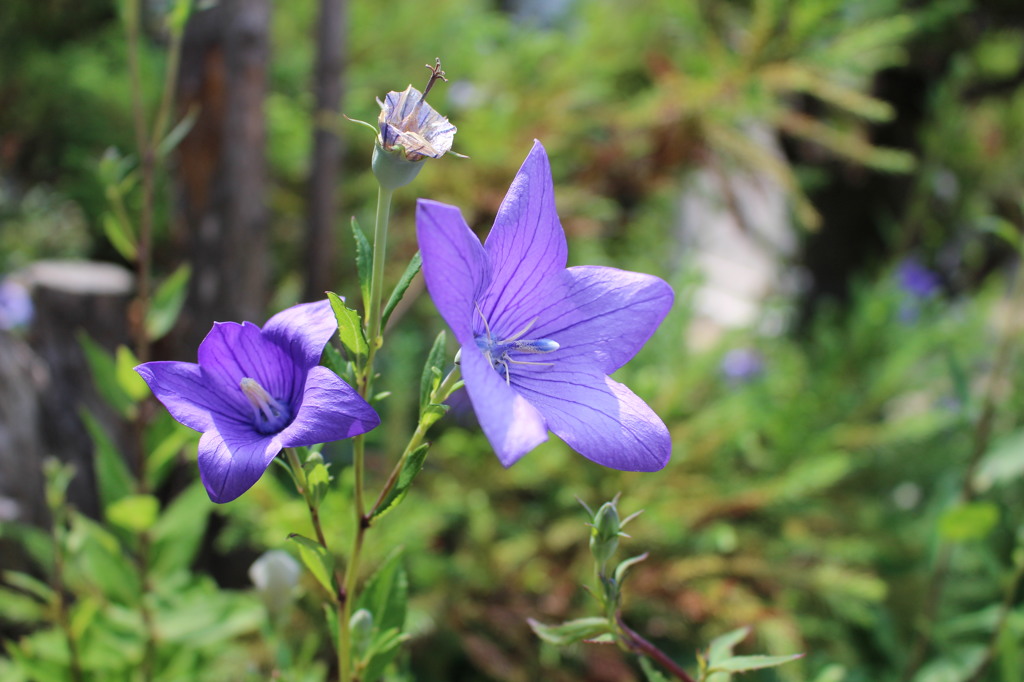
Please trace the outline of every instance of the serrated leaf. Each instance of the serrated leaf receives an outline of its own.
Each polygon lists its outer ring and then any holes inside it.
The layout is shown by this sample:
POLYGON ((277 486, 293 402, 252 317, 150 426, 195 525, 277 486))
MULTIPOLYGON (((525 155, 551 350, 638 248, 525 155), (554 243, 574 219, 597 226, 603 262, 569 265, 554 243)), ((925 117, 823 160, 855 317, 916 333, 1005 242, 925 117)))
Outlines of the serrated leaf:
POLYGON ((391 314, 406 292, 415 276, 421 269, 422 262, 420 253, 417 251, 407 266, 386 304, 382 314, 382 327, 386 326, 391 314))
POLYGON ((141 533, 150 529, 156 521, 159 511, 159 502, 153 495, 129 495, 119 499, 106 507, 105 514, 109 523, 136 533, 141 533))
POLYGON ((750 634, 750 627, 745 626, 726 633, 712 640, 708 648, 708 653, 707 660, 709 664, 713 665, 720 661, 725 660, 731 657, 735 646, 745 639, 750 634))
POLYGON ((946 540, 952 542, 962 542, 982 539, 990 533, 998 523, 1000 516, 999 507, 992 502, 980 501, 961 504, 946 511, 939 520, 939 533, 946 540))
POLYGON ((116 379, 121 387, 131 400, 137 403, 148 397, 151 393, 148 385, 134 369, 140 362, 130 348, 123 344, 118 346, 115 352, 116 379))
POLYGON ((333 600, 337 597, 337 590, 334 584, 333 574, 334 570, 334 559, 322 545, 306 537, 296 534, 291 534, 288 539, 295 541, 299 548, 300 559, 314 577, 328 593, 333 600))
POLYGON ((83 409, 80 416, 93 442, 94 448, 94 466, 101 503, 106 507, 131 494, 135 488, 135 480, 123 458, 103 426, 89 410, 83 409))
POLYGON ((370 294, 370 285, 372 273, 372 247, 354 217, 350 220, 356 247, 356 258, 357 270, 360 282, 360 287, 365 310, 368 305, 370 294))
POLYGON ((138 254, 136 241, 130 227, 120 220, 114 212, 108 212, 103 215, 102 224, 106 238, 119 254, 127 261, 131 263, 135 262, 138 254))
POLYGON ((146 331, 151 340, 158 340, 169 332, 177 320, 186 298, 192 268, 187 264, 182 264, 158 286, 153 295, 146 315, 145 324, 146 331))
POLYGON ((432 393, 439 383, 445 359, 446 339, 446 333, 442 330, 436 337, 428 354, 421 377, 420 388, 420 399, 419 403, 421 415, 429 404, 432 393))
POLYGON ((373 515, 374 519, 381 517, 399 504, 405 497, 413 481, 422 469, 430 445, 425 443, 421 445, 408 456, 404 462, 395 485, 373 515))
POLYGON ((84 331, 80 331, 77 336, 86 358, 95 387, 104 401, 121 415, 128 418, 132 418, 134 411, 134 404, 131 398, 121 386, 116 377, 117 371, 114 357, 97 343, 84 331))
POLYGON ((338 323, 340 339, 350 357, 357 365, 361 365, 368 353, 368 346, 362 328, 362 322, 359 313, 347 307, 342 299, 336 294, 332 292, 326 292, 338 323))
POLYGON ((556 645, 563 646, 586 640, 591 640, 612 632, 614 628, 607 618, 597 617, 588 617, 569 621, 556 625, 547 625, 533 619, 527 621, 534 633, 542 640, 556 645))
POLYGON ((802 658, 804 654, 798 654, 779 656, 756 655, 732 657, 718 663, 709 668, 708 673, 735 673, 781 666, 782 665, 802 658))

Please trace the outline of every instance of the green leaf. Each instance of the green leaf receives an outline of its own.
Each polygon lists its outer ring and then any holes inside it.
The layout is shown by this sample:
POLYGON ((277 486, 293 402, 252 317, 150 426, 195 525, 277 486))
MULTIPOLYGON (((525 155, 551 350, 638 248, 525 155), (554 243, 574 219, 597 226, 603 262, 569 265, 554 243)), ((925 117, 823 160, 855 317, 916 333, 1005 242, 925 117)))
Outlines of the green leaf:
POLYGON ((599 617, 588 617, 569 621, 556 625, 547 625, 532 619, 528 619, 528 624, 536 635, 542 640, 556 645, 563 646, 586 640, 591 640, 603 635, 613 633, 614 629, 611 623, 607 618, 599 617))
POLYGON ((416 274, 420 271, 422 263, 420 254, 418 250, 409 263, 387 302, 382 313, 382 327, 386 326, 391 314, 406 292, 416 274))
POLYGON ((404 461, 395 485, 374 513, 373 518, 379 518, 401 503, 415 478, 422 469, 430 444, 424 443, 414 450, 404 461))
POLYGON ((84 331, 80 331, 76 336, 84 352, 96 388, 102 398, 109 405, 121 415, 129 419, 134 416, 135 406, 130 396, 125 392, 117 378, 117 369, 114 357, 97 343, 84 331))
POLYGON ((160 488, 169 473, 173 469, 176 459, 183 449, 190 446, 194 455, 198 436, 196 432, 180 424, 165 411, 160 411, 145 432, 146 454, 146 477, 148 488, 154 490, 160 488))
POLYGON ((77 578, 99 589, 106 598, 121 604, 133 606, 139 603, 142 587, 136 568, 115 535, 94 521, 80 514, 74 514, 68 539, 69 554, 68 573, 69 586, 74 590, 73 581, 77 578))
POLYGON ((4 571, 2 574, 3 581, 12 586, 35 597, 40 601, 47 604, 56 603, 57 594, 54 589, 47 584, 29 574, 17 571, 4 571))
POLYGON ((632 557, 621 562, 616 568, 614 572, 614 580, 620 587, 620 588, 629 569, 633 566, 647 559, 648 554, 646 552, 640 555, 632 557))
POLYGON ((328 490, 331 479, 328 468, 323 459, 318 452, 313 452, 307 459, 303 467, 313 506, 315 509, 319 507, 328 490))
POLYGON ((106 507, 105 512, 108 521, 117 526, 136 533, 141 533, 150 529, 156 521, 159 513, 159 501, 153 495, 129 495, 119 499, 106 507))
POLYGON ((121 387, 131 400, 137 403, 150 396, 150 388, 134 368, 140 364, 138 359, 128 347, 122 344, 117 347, 115 354, 116 379, 121 387))
POLYGON ((362 665, 364 672, 362 677, 368 682, 379 679, 384 669, 397 655, 405 623, 408 594, 408 581, 401 563, 401 551, 395 551, 383 564, 367 583, 356 604, 356 610, 365 609, 372 614, 373 626, 373 642, 369 648, 362 665))
POLYGON ((340 297, 332 292, 326 292, 338 323, 340 338, 351 360, 358 365, 362 365, 368 353, 368 346, 362 328, 362 323, 358 312, 348 308, 340 297))
POLYGON ((188 569, 198 551, 206 530, 208 518, 213 508, 202 482, 196 481, 168 504, 152 527, 151 572, 155 575, 166 575, 188 569))
MULTIPOLYGON (((156 151, 157 157, 162 159, 179 145, 181 141, 192 129, 198 117, 200 108, 197 104, 193 104, 186 113, 184 117, 173 127, 159 144, 156 151)), ((186 13, 190 0, 183 1, 179 0, 179 5, 186 5, 186 13)))
POLYGON ((158 340, 168 333, 175 324, 186 299, 188 285, 192 271, 188 264, 182 264, 158 286, 152 297, 149 309, 146 314, 145 327, 150 340, 158 340))
POLYGON ((105 508, 131 494, 135 488, 135 480, 123 458, 103 426, 89 410, 83 409, 80 415, 93 441, 94 447, 94 466, 99 492, 100 500, 105 508))
POLYGON ((0 622, 15 623, 23 625, 32 625, 46 621, 46 605, 23 593, 0 586, 0 622))
POLYGON ((998 506, 991 502, 982 501, 961 504, 946 511, 939 519, 939 532, 944 539, 951 542, 962 542, 983 539, 994 529, 999 520, 1000 514, 998 506))
POLYGON ((429 403, 433 392, 440 383, 445 360, 446 340, 446 333, 442 330, 436 337, 429 353, 421 376, 420 389, 420 409, 421 417, 429 403))
POLYGON ((101 217, 105 236, 118 253, 127 261, 131 263, 135 262, 138 254, 136 241, 130 226, 125 223, 113 212, 107 212, 101 217))
POLYGON ((370 295, 370 285, 372 274, 372 248, 370 244, 355 218, 352 217, 351 225, 356 245, 356 261, 358 274, 360 282, 360 287, 364 304, 364 309, 368 306, 370 295))
POLYGON ((26 551, 38 568, 48 575, 54 565, 54 549, 53 540, 50 534, 36 527, 25 524, 12 522, 0 522, 0 539, 10 540, 20 545, 26 551))
POLYGON ((669 678, 665 676, 655 668, 653 663, 645 657, 639 657, 640 666, 645 675, 647 682, 669 682, 669 678))
POLYGON ((732 657, 734 647, 746 638, 750 632, 750 627, 741 627, 720 636, 712 640, 709 646, 707 660, 710 665, 714 665, 721 661, 725 660, 732 657))
POLYGON ((776 667, 802 658, 804 654, 798 654, 779 656, 753 655, 732 657, 718 663, 709 668, 708 673, 734 673, 776 667))
POLYGON ((291 534, 288 538, 298 543, 300 558, 305 566, 328 593, 333 600, 337 597, 337 589, 333 581, 334 559, 322 545, 306 537, 296 534, 291 534))
POLYGON ((997 441, 982 458, 975 474, 973 481, 974 486, 979 492, 984 492, 996 485, 1003 484, 1011 484, 1024 478, 1024 430, 1018 430, 997 441))

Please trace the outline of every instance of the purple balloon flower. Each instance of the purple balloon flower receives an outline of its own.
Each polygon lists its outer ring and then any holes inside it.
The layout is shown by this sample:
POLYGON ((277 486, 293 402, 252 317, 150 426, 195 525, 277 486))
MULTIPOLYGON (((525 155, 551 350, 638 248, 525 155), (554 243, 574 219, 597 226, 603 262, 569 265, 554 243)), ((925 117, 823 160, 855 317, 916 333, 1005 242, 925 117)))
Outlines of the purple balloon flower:
POLYGON ((472 232, 456 207, 421 199, 417 207, 417 231, 426 283, 435 304, 461 344, 460 361, 468 395, 482 427, 501 462, 508 467, 547 438, 549 428, 580 454, 602 465, 621 470, 652 471, 664 467, 671 453, 671 440, 663 421, 632 391, 607 377, 630 359, 651 336, 674 303, 672 289, 658 277, 605 267, 587 266, 566 269, 567 245, 555 208, 550 168, 544 148, 537 141, 513 182, 484 246, 472 232))
POLYGON ((262 329, 253 323, 217 322, 198 348, 198 364, 172 361, 148 362, 135 368, 175 419, 202 434, 198 450, 199 473, 212 501, 220 503, 231 501, 250 488, 284 447, 305 446, 347 438, 367 432, 380 424, 375 410, 334 373, 318 364, 324 347, 338 327, 328 301, 296 305, 273 316, 262 329))

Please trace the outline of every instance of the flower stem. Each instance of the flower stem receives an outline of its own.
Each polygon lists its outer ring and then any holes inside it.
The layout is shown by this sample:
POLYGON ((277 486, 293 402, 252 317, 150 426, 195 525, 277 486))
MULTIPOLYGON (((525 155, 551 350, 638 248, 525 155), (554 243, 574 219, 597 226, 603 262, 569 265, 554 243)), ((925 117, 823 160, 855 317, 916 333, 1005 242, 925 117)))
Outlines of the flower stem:
MULTIPOLYGON (((433 421, 424 421, 421 417, 413 434, 377 498, 367 517, 369 523, 377 513, 396 483, 407 458, 420 447, 433 421)), ((459 384, 461 377, 460 367, 456 366, 433 392, 430 397, 430 402, 434 404, 441 404, 447 399, 459 384)))
MULTIPOLYGON (((297 491, 305 499, 317 540, 327 553, 331 554, 329 549, 320 519, 317 506, 311 496, 307 478, 297 452, 294 448, 285 448, 284 451, 295 480, 297 491)), ((343 665, 344 661, 340 644, 342 628, 342 623, 348 623, 343 618, 346 600, 344 592, 341 587, 343 583, 341 575, 336 569, 334 579, 337 592, 331 595, 339 622, 339 631, 338 664, 341 671, 347 670, 343 665)), ((341 679, 345 679, 343 673, 339 673, 341 679)))
POLYGON ((620 641, 632 652, 646 656, 656 662, 678 679, 684 682, 696 682, 691 676, 655 645, 630 628, 624 621, 620 613, 616 613, 615 621, 620 633, 620 641))

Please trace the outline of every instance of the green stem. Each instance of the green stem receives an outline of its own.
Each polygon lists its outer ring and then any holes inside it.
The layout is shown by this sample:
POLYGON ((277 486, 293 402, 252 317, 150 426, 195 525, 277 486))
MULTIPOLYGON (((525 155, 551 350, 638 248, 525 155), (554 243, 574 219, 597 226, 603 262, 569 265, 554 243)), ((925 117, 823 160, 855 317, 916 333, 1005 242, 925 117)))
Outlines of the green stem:
MULTIPOLYGON (((421 418, 403 453, 391 472, 387 480, 369 513, 367 520, 371 521, 396 483, 407 458, 422 444, 433 421, 426 422, 421 418)), ((461 371, 457 365, 433 392, 430 397, 430 402, 434 404, 442 404, 458 386, 461 379, 461 371)))
POLYGON ((357 588, 358 572, 365 533, 368 526, 365 513, 363 488, 365 453, 365 437, 360 435, 355 437, 353 442, 354 458, 354 510, 355 514, 352 544, 346 568, 338 626, 338 645, 340 676, 341 682, 350 682, 355 679, 352 674, 350 621, 357 588))
MULTIPOLYGON (((305 499, 317 540, 327 553, 331 554, 323 530, 317 506, 311 496, 307 478, 297 452, 294 448, 285 448, 284 451, 295 480, 297 491, 305 499)), ((347 620, 342 620, 346 604, 345 594, 341 587, 343 583, 341 574, 336 569, 334 577, 335 586, 338 591, 330 596, 335 605, 336 613, 339 620, 339 640, 343 622, 347 624, 347 620)), ((345 670, 341 647, 339 641, 338 654, 338 664, 340 670, 345 670)), ((344 674, 340 673, 341 679, 345 679, 344 674)))

